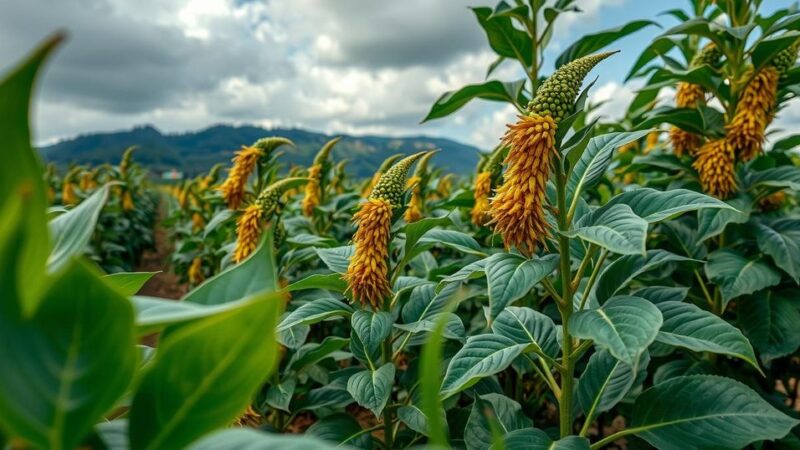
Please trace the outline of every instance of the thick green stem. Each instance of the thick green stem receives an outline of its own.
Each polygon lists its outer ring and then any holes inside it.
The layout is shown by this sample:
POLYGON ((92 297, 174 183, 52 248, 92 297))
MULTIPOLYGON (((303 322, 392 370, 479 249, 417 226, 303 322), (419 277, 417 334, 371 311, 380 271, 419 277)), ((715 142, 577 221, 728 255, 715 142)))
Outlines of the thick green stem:
MULTIPOLYGON (((570 241, 563 233, 559 233, 560 273, 561 277, 562 297, 559 308, 561 314, 563 339, 562 350, 563 359, 562 363, 563 369, 561 373, 561 390, 559 398, 560 432, 561 437, 569 436, 572 432, 572 416, 574 369, 574 359, 572 358, 573 346, 572 338, 569 332, 569 322, 573 309, 573 292, 571 284, 570 241)), ((566 213, 566 176, 557 168, 556 176, 558 211, 558 221, 559 231, 568 231, 569 223, 566 213)))

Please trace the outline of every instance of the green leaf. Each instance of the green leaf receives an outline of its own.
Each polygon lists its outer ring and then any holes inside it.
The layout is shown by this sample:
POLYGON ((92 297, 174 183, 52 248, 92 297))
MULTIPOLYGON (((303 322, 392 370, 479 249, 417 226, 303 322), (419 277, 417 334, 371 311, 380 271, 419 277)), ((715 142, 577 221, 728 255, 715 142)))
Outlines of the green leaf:
POLYGON ((474 254, 480 256, 485 256, 485 254, 481 249, 480 244, 471 236, 465 233, 453 230, 431 229, 417 241, 421 244, 440 245, 468 254, 474 254))
POLYGON ((485 276, 485 266, 488 258, 483 258, 485 259, 478 260, 464 266, 456 272, 442 279, 442 283, 447 283, 459 281, 463 281, 484 276, 485 276))
POLYGON ((131 449, 181 448, 214 429, 228 425, 250 404, 252 397, 276 366, 278 354, 275 332, 281 304, 280 297, 275 294, 257 294, 233 309, 184 326, 168 334, 160 343, 158 352, 144 373, 130 409, 130 427, 137 432, 130 434, 131 449))
POLYGON ((422 121, 422 123, 435 119, 445 117, 455 112, 471 101, 477 98, 487 100, 511 103, 513 105, 519 105, 519 98, 525 83, 525 79, 512 82, 504 82, 493 80, 482 83, 468 85, 456 90, 447 92, 437 99, 426 116, 422 121))
POLYGON ((83 254, 86 250, 93 234, 101 211, 107 200, 109 189, 108 185, 105 185, 83 201, 75 208, 51 220, 49 224, 50 235, 53 243, 52 250, 48 258, 47 265, 48 272, 52 273, 63 267, 74 257, 83 254))
POLYGON ((515 254, 505 253, 495 253, 486 260, 485 271, 487 279, 490 308, 490 314, 492 318, 496 317, 505 307, 524 296, 538 283, 555 269, 559 260, 557 255, 548 255, 542 258, 527 259, 515 254))
POLYGON ((332 357, 334 353, 342 349, 349 343, 349 339, 335 336, 328 336, 318 343, 314 342, 306 344, 300 347, 290 360, 286 366, 286 371, 302 372, 305 369, 329 357, 332 357))
POLYGON ((752 200, 745 196, 739 196, 727 201, 732 209, 722 208, 713 208, 703 209, 698 212, 698 222, 697 226, 699 237, 701 242, 718 235, 724 231, 728 224, 740 224, 748 221, 752 208, 751 206, 752 200))
MULTIPOLYGON (((645 114, 644 120, 637 124, 637 128, 650 128, 657 127, 665 123, 673 125, 683 130, 704 136, 717 137, 724 135, 724 119, 721 113, 712 107, 689 108, 679 107, 661 106, 645 114)), ((709 73, 708 69, 699 69, 698 72, 703 73, 709 73)))
POLYGON ((395 369, 394 364, 390 362, 383 365, 376 370, 364 370, 352 375, 349 379, 347 385, 347 389, 358 404, 372 411, 376 417, 380 417, 385 406, 390 397, 394 381, 395 369))
POLYGON ((295 378, 288 378, 277 384, 270 386, 265 395, 265 402, 269 407, 281 410, 290 413, 289 407, 296 388, 297 382, 295 378))
POLYGON ((168 326, 192 322, 225 311, 239 307, 240 301, 231 302, 218 305, 203 305, 153 297, 135 296, 131 298, 136 313, 136 322, 137 330, 140 335, 149 334, 160 330, 168 326))
MULTIPOLYGON (((539 429, 531 428, 525 428, 509 432, 504 438, 504 445, 503 449, 524 450, 590 450, 590 444, 587 439, 577 436, 569 436, 554 442, 547 433, 539 429)), ((491 450, 501 450, 501 447, 493 446, 491 450)))
POLYGON ((721 318, 690 303, 674 302, 666 302, 656 305, 663 315, 664 322, 656 338, 658 342, 668 345, 686 348, 696 352, 709 352, 727 355, 741 359, 760 370, 751 346, 749 342, 739 330, 721 318))
POLYGON ((655 304, 672 301, 681 302, 687 297, 689 289, 688 287, 672 286, 648 286, 637 290, 633 294, 634 296, 644 298, 655 304))
POLYGON ((800 32, 796 31, 790 31, 780 35, 767 37, 763 39, 759 39, 754 45, 751 51, 751 57, 753 64, 754 71, 758 71, 772 61, 775 56, 782 51, 795 43, 800 37, 800 32))
POLYGON ((98 420, 113 407, 132 381, 138 357, 133 329, 133 310, 125 298, 100 280, 90 267, 78 261, 67 265, 52 282, 45 285, 39 307, 31 317, 23 317, 19 311, 12 311, 0 304, 0 357, 6 366, 0 373, 0 423, 4 429, 40 448, 61 449, 76 448, 98 420))
POLYGON ((509 306, 504 309, 491 324, 492 333, 506 337, 518 344, 525 344, 534 346, 536 350, 553 358, 557 357, 560 347, 558 342, 556 326, 551 318, 530 308, 509 306))
POLYGON ((26 287, 20 295, 21 308, 28 316, 36 309, 43 286, 41 279, 44 274, 50 248, 46 218, 46 200, 42 169, 38 154, 31 146, 29 121, 31 100, 35 81, 43 63, 63 39, 63 35, 57 34, 45 41, 25 59, 0 78, 0 141, 3 147, 0 158, 0 211, 6 211, 7 206, 17 201, 26 206, 21 212, 26 232, 19 244, 21 253, 17 259, 17 264, 25 270, 15 271, 17 285, 26 287))
POLYGON ((710 208, 722 209, 735 211, 732 206, 710 196, 684 189, 674 189, 666 191, 659 191, 649 188, 639 188, 619 194, 611 199, 603 208, 608 208, 617 204, 624 204, 629 206, 635 214, 650 223, 659 222, 686 212, 710 208))
POLYGON ((609 133, 592 138, 570 174, 567 186, 570 200, 597 184, 603 176, 610 163, 614 149, 644 137, 652 130, 643 130, 641 131, 609 133))
MULTIPOLYGON (((397 413, 398 419, 404 423, 407 427, 416 432, 424 435, 429 436, 428 420, 422 410, 413 405, 398 407, 397 413)), ((443 413, 440 418, 442 423, 446 424, 446 418, 443 413)))
POLYGON ((320 258, 331 271, 341 274, 345 273, 349 265, 349 261, 355 250, 354 246, 350 245, 331 248, 316 248, 314 249, 320 258))
MULTIPOLYGON (((432 446, 448 446, 448 433, 446 420, 441 417, 445 414, 440 393, 440 371, 436 368, 441 368, 443 359, 443 331, 445 327, 445 316, 441 316, 422 349, 420 357, 421 366, 430 369, 421 371, 419 378, 422 411, 427 419, 427 435, 432 446)), ((455 307, 455 303, 448 303, 446 312, 451 312, 455 307)))
POLYGON ((443 337, 447 339, 452 339, 464 341, 466 332, 460 317, 452 313, 444 312, 442 313, 434 314, 419 321, 406 324, 394 324, 395 327, 413 334, 425 332, 432 332, 435 328, 442 315, 444 315, 445 325, 443 332, 443 337))
POLYGON ((488 7, 477 7, 472 9, 480 25, 486 33, 490 46, 498 55, 519 60, 527 66, 530 66, 532 62, 532 52, 533 44, 529 35, 525 32, 516 28, 510 17, 493 15, 492 9, 488 7))
POLYGON ((466 343, 451 359, 441 387, 441 395, 446 398, 472 386, 481 379, 498 373, 507 368, 526 348, 529 344, 518 344, 506 337, 492 334, 484 334, 469 337, 466 343))
POLYGON ((343 293, 347 288, 346 282, 342 279, 340 274, 336 273, 329 274, 314 274, 290 284, 286 289, 289 292, 297 291, 307 289, 321 289, 328 290, 339 293, 343 293))
POLYGON ((273 248, 273 235, 271 226, 264 234, 256 251, 240 263, 236 264, 207 280, 195 289, 187 294, 182 300, 184 302, 211 305, 221 304, 241 299, 249 295, 267 290, 273 292, 279 289, 276 263, 273 248))
POLYGON ((738 324, 758 351, 761 360, 765 362, 792 354, 800 347, 800 329, 797 325, 800 321, 800 313, 790 299, 775 294, 768 291, 765 295, 743 297, 737 301, 738 324))
POLYGON ((751 294, 762 289, 777 285, 780 281, 780 275, 771 267, 759 259, 751 260, 735 250, 729 249, 720 249, 710 254, 705 269, 706 276, 713 282, 720 286, 722 295, 725 305, 732 299, 744 295, 751 294))
POLYGON ((523 413, 520 403, 500 394, 490 393, 476 398, 464 431, 464 440, 467 450, 484 450, 492 446, 493 439, 492 426, 498 426, 500 432, 504 435, 510 432, 531 427, 533 422, 523 413))
POLYGON ((796 191, 800 191, 800 167, 784 165, 778 167, 757 171, 748 171, 745 177, 745 184, 748 189, 761 186, 782 189, 787 188, 796 191))
POLYGON ((614 358, 606 349, 593 354, 579 380, 576 392, 577 399, 587 417, 595 417, 599 413, 607 411, 620 402, 631 389, 638 377, 645 375, 649 356, 647 352, 643 353, 633 366, 614 358))
POLYGON ((781 218, 777 219, 760 221, 756 223, 755 232, 759 249, 772 258, 776 265, 789 275, 796 283, 800 285, 800 219, 794 218, 781 218))
MULTIPOLYGON (((346 448, 349 449, 353 447, 361 449, 370 450, 374 448, 373 439, 372 435, 368 433, 364 433, 361 426, 354 418, 347 414, 331 414, 317 421, 307 429, 304 435, 311 437, 316 437, 325 441, 339 444, 338 449, 346 448)), ((320 447, 310 446, 302 450, 315 450, 320 447)), ((268 447, 263 450, 272 450, 273 447, 268 447)))
POLYGON ((159 272, 121 272, 107 275, 102 278, 106 283, 113 287, 119 292, 125 296, 128 297, 135 295, 143 286, 146 282, 159 272))
POLYGON ((227 222, 231 219, 235 217, 236 211, 228 209, 224 209, 214 214, 215 215, 208 222, 204 227, 203 238, 205 240, 212 233, 222 224, 227 222))
POLYGON ((648 223, 633 212, 629 206, 622 204, 616 204, 609 207, 599 208, 581 218, 572 230, 561 233, 569 237, 579 237, 584 240, 605 248, 614 253, 625 254, 646 254, 645 243, 648 223))
POLYGON ((248 428, 235 428, 216 432, 190 446, 188 450, 240 450, 245 448, 253 450, 262 449, 301 450, 334 450, 341 448, 309 435, 276 434, 263 432, 248 428))
POLYGON ((383 342, 391 333, 394 321, 392 314, 388 312, 380 312, 376 313, 366 310, 358 310, 353 315, 351 319, 352 328, 369 354, 378 350, 383 342))
POLYGON ((777 439, 785 435, 800 422, 780 412, 743 384, 724 377, 705 375, 694 375, 674 378, 646 390, 636 399, 631 416, 630 430, 657 448, 667 450, 675 449, 686 450, 706 448, 743 448, 752 442, 777 439))
POLYGON ((658 23, 648 20, 636 20, 621 26, 608 29, 596 33, 584 35, 564 51, 556 60, 556 69, 561 66, 578 58, 589 55, 603 48, 620 39, 644 28, 653 25, 658 26, 658 23))
POLYGON ((601 273, 591 295, 601 304, 619 292, 638 276, 644 273, 657 268, 667 263, 676 262, 693 261, 693 260, 662 250, 650 250, 645 256, 637 255, 626 255, 619 258, 605 268, 601 273))
POLYGON ((283 331, 300 324, 311 325, 333 317, 348 317, 353 314, 353 308, 347 304, 338 299, 330 298, 322 298, 304 304, 292 312, 281 321, 277 329, 279 331, 283 331))
POLYGON ((578 338, 592 339, 596 343, 608 349, 614 357, 621 360, 631 366, 635 365, 640 356, 655 339, 663 320, 659 309, 653 304, 642 298, 630 296, 617 296, 610 299, 600 308, 591 310, 579 311, 570 318, 569 324, 571 333, 578 338))

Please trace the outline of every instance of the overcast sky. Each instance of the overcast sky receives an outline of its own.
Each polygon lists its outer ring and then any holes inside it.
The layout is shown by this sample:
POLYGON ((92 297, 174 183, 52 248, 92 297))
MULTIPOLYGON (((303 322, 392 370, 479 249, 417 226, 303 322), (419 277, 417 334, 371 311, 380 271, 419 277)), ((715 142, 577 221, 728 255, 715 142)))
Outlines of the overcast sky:
MULTIPOLYGON (((478 101, 450 117, 419 125, 433 101, 445 91, 484 80, 487 65, 494 59, 469 7, 494 3, 469 0, 0 0, 0 68, 6 69, 45 36, 58 29, 67 30, 70 39, 48 66, 35 109, 35 132, 38 143, 47 143, 82 133, 125 129, 149 123, 166 132, 192 131, 218 123, 256 124, 268 127, 293 126, 331 133, 443 136, 489 149, 496 143, 507 122, 514 120, 514 111, 497 103, 478 101)), ((670 27, 670 18, 656 16, 657 12, 689 4, 686 0, 577 0, 584 13, 566 15, 555 34, 546 65, 547 71, 560 51, 583 34, 618 25, 637 18, 654 19, 670 27)), ((592 99, 607 101, 602 112, 613 117, 626 106, 636 87, 621 83, 633 60, 659 30, 653 26, 612 46, 623 51, 596 70, 599 80, 592 99)), ((796 104, 783 113, 782 124, 800 124, 800 109, 796 104)), ((517 69, 509 63, 493 76, 507 80, 520 78, 517 69)), ((763 0, 767 10, 788 6, 789 0, 763 0)))

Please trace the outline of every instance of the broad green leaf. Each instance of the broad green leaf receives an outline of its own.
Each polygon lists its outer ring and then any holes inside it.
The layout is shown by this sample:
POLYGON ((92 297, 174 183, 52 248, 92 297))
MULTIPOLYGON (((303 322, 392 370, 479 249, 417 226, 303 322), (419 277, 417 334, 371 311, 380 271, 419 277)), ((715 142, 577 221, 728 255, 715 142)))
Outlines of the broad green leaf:
POLYGON ((279 323, 278 331, 286 330, 300 324, 311 325, 333 317, 347 317, 353 314, 353 308, 349 305, 338 299, 330 298, 322 298, 304 304, 292 312, 279 323))
POLYGON ((638 297, 644 298, 653 303, 658 304, 658 303, 674 301, 681 302, 687 297, 689 289, 688 287, 673 286, 650 286, 639 289, 632 294, 638 297))
POLYGON ((89 266, 78 260, 66 266, 55 279, 44 287, 39 308, 29 317, 0 305, 0 357, 6 366, 0 373, 0 426, 38 448, 61 449, 76 448, 98 420, 113 407, 132 381, 138 357, 133 326, 133 310, 125 298, 100 280, 89 266))
POLYGON ((279 289, 278 279, 273 247, 273 239, 272 226, 264 234, 258 247, 252 254, 243 261, 228 268, 217 275, 207 280, 195 289, 188 293, 182 300, 184 302, 211 305, 221 304, 241 299, 249 295, 267 290, 273 292, 279 289))
POLYGON ((320 258, 331 271, 342 274, 346 272, 349 265, 349 261, 354 253, 354 246, 350 245, 346 246, 329 248, 316 248, 314 249, 320 258))
MULTIPOLYGON (((525 428, 512 431, 504 436, 504 449, 523 450, 590 450, 590 444, 588 439, 577 436, 569 436, 554 442, 547 433, 539 429, 531 428, 525 428)), ((497 446, 493 446, 491 450, 501 450, 497 446)))
POLYGON ((674 378, 648 389, 638 396, 634 403, 629 430, 657 448, 667 450, 689 450, 705 448, 743 448, 753 442, 781 438, 800 422, 787 416, 776 409, 742 383, 724 377, 705 375, 694 375, 674 378))
POLYGON ((401 312, 402 319, 406 324, 417 322, 444 311, 448 303, 453 300, 461 300, 466 289, 456 283, 452 283, 445 286, 437 293, 433 284, 426 284, 414 287, 411 291, 408 302, 404 306, 401 312))
POLYGON ((504 57, 517 59, 529 67, 532 62, 532 52, 533 44, 529 35, 525 32, 517 28, 510 17, 493 15, 492 8, 486 7, 477 7, 472 9, 480 25, 486 33, 489 44, 493 51, 499 55, 504 57))
POLYGON ((663 324, 656 338, 657 342, 673 346, 681 347, 698 352, 708 352, 723 354, 742 359, 760 370, 751 346, 743 334, 736 328, 721 318, 690 303, 674 302, 665 302, 656 305, 661 312, 664 320, 663 324))
POLYGON ((530 308, 509 306, 504 309, 491 324, 493 333, 510 339, 518 344, 534 345, 537 350, 553 358, 557 356, 560 349, 557 337, 558 332, 552 318, 530 308))
POLYGON ((762 289, 777 285, 780 281, 780 275, 771 267, 760 259, 750 260, 737 251, 730 249, 720 249, 710 254, 705 269, 706 276, 713 282, 720 286, 725 304, 732 299, 744 295, 751 294, 762 289))
POLYGON ((447 339, 453 339, 463 341, 466 333, 464 325, 460 317, 452 313, 444 312, 432 315, 419 321, 407 324, 395 324, 394 327, 414 334, 433 331, 442 315, 444 315, 445 325, 443 332, 443 337, 447 339))
POLYGON ((234 428, 216 432, 198 441, 189 447, 189 450, 240 450, 246 448, 252 450, 264 449, 299 450, 333 450, 341 448, 317 438, 306 435, 279 434, 262 432, 249 428, 234 428))
POLYGON ((503 395, 492 393, 476 397, 464 432, 464 440, 467 450, 484 450, 491 447, 493 440, 490 421, 499 427, 499 432, 503 435, 513 431, 528 428, 533 425, 532 420, 525 415, 519 403, 503 395))
POLYGON ((447 92, 438 98, 427 115, 422 121, 423 122, 448 116, 461 108, 472 100, 479 99, 511 103, 513 105, 519 104, 519 97, 524 85, 525 80, 520 80, 512 82, 503 82, 495 80, 491 80, 483 83, 467 85, 457 90, 447 92))
POLYGON ((609 265, 602 271, 592 292, 593 297, 601 304, 619 292, 629 284, 633 279, 642 274, 668 263, 675 262, 693 261, 693 260, 662 250, 652 250, 647 252, 646 256, 636 255, 626 255, 619 258, 609 265))
POLYGON ((347 385, 347 390, 358 404, 372 411, 376 417, 380 417, 386 404, 390 397, 394 381, 395 369, 394 364, 390 362, 380 367, 373 371, 369 369, 353 374, 349 379, 347 385))
POLYGON ((574 229, 561 233, 569 237, 579 237, 584 240, 598 245, 614 253, 625 254, 646 254, 645 242, 648 225, 646 221, 635 214, 628 205, 616 204, 609 207, 600 208, 582 217, 576 224, 574 229))
POLYGON ((349 343, 349 339, 335 336, 327 336, 320 343, 314 342, 306 344, 300 347, 287 364, 285 371, 289 371, 300 372, 309 367, 331 356, 336 352, 342 349, 349 343))
POLYGON ((487 279, 491 318, 496 317, 505 307, 524 296, 538 283, 555 269, 559 260, 557 255, 548 255, 542 258, 527 259, 515 254, 505 253, 497 253, 486 259, 485 270, 487 279))
POLYGON ((781 189, 786 188, 796 191, 800 191, 800 167, 784 165, 778 167, 757 171, 749 171, 745 176, 746 184, 749 189, 762 186, 781 189))
POLYGON ((351 322, 353 330, 358 336, 361 342, 369 353, 377 351, 386 338, 391 334, 394 318, 390 312, 379 312, 375 313, 367 310, 358 310, 352 315, 351 322))
POLYGON ((442 282, 446 283, 469 280, 469 279, 478 278, 485 275, 485 266, 488 258, 484 258, 466 265, 454 273, 443 278, 442 282))
POLYGON ((422 244, 439 245, 451 248, 458 251, 469 254, 475 254, 481 256, 485 255, 481 250, 480 245, 473 237, 465 233, 453 230, 432 229, 420 238, 418 242, 422 244))
POLYGON ((267 391, 265 395, 265 402, 269 407, 281 410, 290 413, 289 405, 294 394, 297 383, 296 378, 288 378, 277 384, 273 384, 267 391))
POLYGON ((703 194, 684 189, 674 189, 666 191, 659 191, 649 188, 640 188, 625 192, 612 198, 603 208, 608 208, 617 204, 624 204, 629 206, 635 214, 650 223, 659 222, 686 212, 709 208, 733 210, 733 207, 721 201, 703 194))
POLYGON ((507 368, 526 348, 529 344, 518 344, 506 337, 492 334, 484 334, 469 337, 466 343, 451 359, 441 387, 441 395, 446 398, 472 386, 481 379, 498 373, 507 368))
POLYGON ((630 296, 617 296, 606 301, 601 308, 577 312, 570 319, 569 325, 571 334, 579 338, 592 339, 595 343, 607 348, 614 357, 621 360, 631 366, 635 365, 639 357, 655 339, 663 320, 660 311, 655 305, 642 298, 630 296))
POLYGON ((755 232, 759 249, 772 258, 776 266, 788 274, 796 283, 800 284, 800 218, 781 218, 780 219, 760 221, 756 223, 755 232))
POLYGON ((107 448, 117 450, 128 450, 128 422, 127 418, 123 418, 100 423, 95 427, 95 431, 107 448))
MULTIPOLYGON (((424 435, 429 436, 428 420, 424 413, 417 406, 411 405, 399 407, 397 413, 398 419, 404 423, 407 427, 416 432, 424 435)), ((443 413, 440 418, 442 423, 446 424, 446 418, 443 413)))
POLYGON ((579 380, 576 392, 576 397, 586 416, 594 418, 599 413, 609 410, 625 397, 634 385, 636 378, 646 374, 646 369, 650 358, 646 351, 641 355, 634 365, 629 365, 615 358, 607 350, 603 350, 593 354, 579 380))
POLYGON ((403 229, 405 235, 404 252, 405 255, 412 255, 417 244, 420 238, 428 232, 436 227, 449 225, 453 222, 449 216, 442 216, 440 217, 434 217, 424 218, 420 220, 404 226, 403 229))
POLYGON ((797 325, 800 321, 800 313, 791 300, 768 291, 763 295, 743 297, 737 301, 738 324, 758 351, 761 360, 765 362, 794 353, 800 346, 800 329, 797 325))
POLYGON ((570 200, 597 184, 604 174, 610 163, 614 149, 645 137, 652 129, 632 132, 614 132, 598 136, 591 139, 586 149, 582 154, 569 176, 567 187, 570 200))
POLYGON ((135 295, 144 285, 148 280, 159 272, 120 272, 118 273, 110 274, 103 277, 103 280, 122 294, 127 297, 135 295))
POLYGON ((794 31, 791 31, 778 35, 771 36, 758 40, 751 51, 751 57, 754 69, 757 71, 772 61, 775 56, 783 50, 794 44, 800 37, 800 32, 794 31))
POLYGON ((47 263, 48 272, 53 273, 66 265, 73 257, 81 255, 85 252, 93 234, 101 211, 108 197, 109 187, 105 185, 83 201, 75 208, 51 220, 49 224, 50 235, 53 245, 47 263))
POLYGON ((135 432, 130 435, 131 449, 181 448, 214 429, 228 425, 250 404, 252 397, 274 369, 278 360, 278 351, 275 332, 281 303, 277 294, 257 294, 233 309, 181 327, 162 339, 154 361, 148 365, 133 399, 130 411, 130 426, 135 432))
POLYGON ((37 152, 32 148, 29 121, 31 101, 35 82, 41 66, 63 39, 63 35, 57 34, 45 41, 24 60, 0 77, 0 141, 3 147, 0 158, 0 211, 6 211, 6 206, 18 201, 26 206, 22 211, 25 233, 20 244, 20 254, 16 263, 25 270, 15 271, 17 285, 26 287, 19 299, 22 311, 28 316, 36 309, 43 286, 41 282, 50 250, 46 217, 46 198, 40 159, 37 152))
POLYGON ((225 223, 235 217, 236 211, 228 209, 223 209, 215 214, 208 222, 204 227, 203 238, 204 240, 212 233, 222 224, 225 223))
POLYGON ((752 209, 751 204, 752 202, 750 198, 745 196, 738 196, 726 202, 734 209, 720 208, 713 208, 701 209, 698 213, 698 222, 697 226, 700 241, 704 241, 710 238, 721 234, 729 224, 740 224, 748 221, 752 209))
POLYGON ((578 58, 589 55, 603 48, 620 39, 644 28, 653 25, 658 26, 658 23, 648 20, 638 20, 629 22, 624 25, 604 30, 596 33, 584 35, 565 50, 556 60, 556 68, 568 63, 578 58))
MULTIPOLYGON (((336 443, 338 449, 349 449, 353 447, 366 450, 370 450, 374 448, 373 439, 372 435, 368 433, 364 433, 361 426, 353 416, 339 413, 326 416, 317 421, 307 429, 304 435, 313 438, 318 438, 328 443, 336 443)), ((307 450, 324 449, 328 447, 324 446, 322 447, 308 447, 307 450)), ((273 447, 267 447, 263 450, 272 450, 273 447)))
POLYGON ((191 322, 225 311, 239 307, 241 300, 218 305, 203 305, 173 300, 142 296, 135 296, 130 299, 136 312, 136 324, 138 333, 142 335, 159 331, 167 326, 191 322))
POLYGON ((344 293, 348 286, 339 273, 332 273, 330 274, 314 274, 290 284, 286 289, 289 292, 297 291, 307 289, 324 289, 339 293, 344 293))

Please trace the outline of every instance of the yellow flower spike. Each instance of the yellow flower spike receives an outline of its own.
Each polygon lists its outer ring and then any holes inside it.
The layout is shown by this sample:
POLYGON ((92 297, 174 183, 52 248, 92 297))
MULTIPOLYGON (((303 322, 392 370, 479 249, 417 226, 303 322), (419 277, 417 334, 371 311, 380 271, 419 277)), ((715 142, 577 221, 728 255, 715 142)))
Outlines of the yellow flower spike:
MULTIPOLYGON (((685 154, 693 154, 702 143, 702 138, 698 135, 673 126, 670 130, 669 136, 672 143, 673 151, 679 158, 685 154)), ((705 104, 706 102, 705 92, 701 86, 697 84, 682 82, 678 86, 676 96, 676 106, 682 108, 696 108, 705 104)))
POLYGON ((308 217, 312 216, 314 209, 320 204, 320 183, 322 168, 321 164, 314 164, 309 169, 308 175, 309 181, 305 186, 305 194, 302 203, 302 211, 304 215, 308 217))
POLYGON ((659 137, 660 131, 654 131, 647 134, 646 140, 646 144, 642 154, 647 154, 651 151, 658 145, 659 141, 659 137))
POLYGON ((775 211, 780 209, 786 201, 787 197, 786 193, 783 191, 778 191, 764 197, 758 200, 758 204, 760 209, 765 212, 775 211))
POLYGON ((741 95, 737 106, 736 113, 727 128, 727 137, 741 161, 749 161, 762 153, 766 127, 771 122, 777 99, 778 82, 780 75, 776 67, 766 67, 758 72, 747 85, 741 95))
POLYGON ((449 197, 452 186, 452 181, 453 175, 449 173, 441 177, 438 181, 436 190, 437 198, 444 199, 449 197))
POLYGON ((702 187, 705 192, 720 199, 726 199, 736 190, 735 171, 735 156, 733 146, 724 138, 708 142, 697 151, 696 159, 692 166, 697 170, 702 187))
POLYGON ((422 152, 406 157, 384 172, 376 184, 368 200, 362 203, 353 219, 357 229, 352 241, 356 250, 350 260, 347 271, 343 277, 354 300, 370 306, 376 310, 380 308, 384 299, 392 293, 388 279, 388 260, 392 218, 394 208, 401 207, 403 191, 408 171, 413 164, 428 152, 422 152))
POLYGON ((422 204, 420 183, 422 181, 420 177, 415 175, 409 178, 406 185, 407 189, 412 189, 410 201, 404 214, 404 220, 408 223, 416 222, 422 218, 422 204))
POLYGON ((188 269, 188 278, 191 284, 196 285, 200 284, 204 279, 204 275, 202 269, 202 258, 197 255, 192 261, 188 269))
POLYGON ((132 211, 135 207, 130 191, 126 189, 123 195, 122 204, 123 210, 126 211, 132 211))
POLYGON ((194 212, 191 217, 192 225, 193 232, 197 232, 201 231, 204 227, 205 225, 205 221, 202 215, 198 212, 194 212))
POLYGON ((65 205, 70 206, 74 205, 78 203, 78 199, 75 193, 74 186, 71 181, 65 180, 62 187, 62 203, 65 205))
POLYGON ((492 173, 487 171, 481 171, 476 177, 473 189, 474 191, 474 205, 471 211, 471 217, 472 223, 478 226, 483 226, 490 218, 489 210, 490 204, 489 198, 491 194, 492 186, 492 173))
POLYGON ((259 161, 265 154, 264 150, 255 146, 247 147, 243 146, 241 150, 237 152, 232 160, 233 165, 228 174, 227 178, 219 188, 227 204, 229 209, 238 209, 244 198, 246 184, 250 176, 255 169, 259 161))
POLYGON ((496 232, 501 233, 506 248, 515 247, 524 255, 532 256, 538 243, 544 240, 549 234, 544 214, 544 205, 551 158, 557 155, 555 147, 555 136, 558 122, 571 113, 584 78, 595 65, 615 52, 609 52, 579 58, 561 67, 549 78, 543 82, 529 106, 530 115, 520 115, 517 124, 510 125, 501 143, 511 148, 505 160, 507 166, 502 183, 491 202, 490 208, 492 219, 488 224, 493 225, 496 232))

